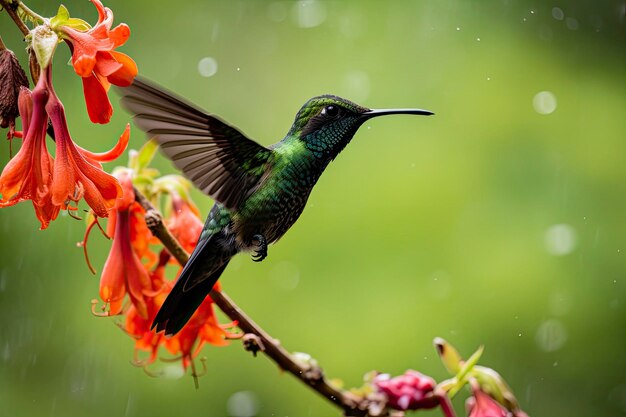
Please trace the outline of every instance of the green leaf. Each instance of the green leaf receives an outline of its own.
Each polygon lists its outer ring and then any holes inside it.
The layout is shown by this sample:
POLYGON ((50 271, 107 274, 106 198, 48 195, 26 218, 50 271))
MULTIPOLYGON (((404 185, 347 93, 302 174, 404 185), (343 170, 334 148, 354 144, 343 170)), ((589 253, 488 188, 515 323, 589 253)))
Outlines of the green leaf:
MULTIPOLYGON (((90 29, 91 25, 85 21, 81 19, 77 18, 71 18, 68 9, 64 5, 60 5, 57 14, 51 18, 49 24, 52 29, 56 31, 62 26, 69 27, 79 31, 86 31, 90 29)), ((63 35, 61 32, 61 36, 63 35)))
POLYGON ((154 140, 148 140, 142 147, 139 151, 137 157, 137 168, 136 166, 137 171, 141 171, 149 165, 154 157, 158 149, 158 143, 154 140))
POLYGON ((461 369, 462 359, 460 355, 456 349, 444 339, 439 337, 434 339, 433 343, 442 362, 450 374, 454 375, 458 374, 461 369))

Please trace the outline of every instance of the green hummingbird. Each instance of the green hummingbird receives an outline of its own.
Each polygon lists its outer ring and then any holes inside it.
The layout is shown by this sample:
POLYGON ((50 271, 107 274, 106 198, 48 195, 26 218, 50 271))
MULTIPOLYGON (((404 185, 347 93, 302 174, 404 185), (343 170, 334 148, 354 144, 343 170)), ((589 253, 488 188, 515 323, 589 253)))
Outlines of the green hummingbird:
POLYGON ((151 327, 169 334, 176 334, 188 321, 215 284, 233 256, 240 252, 254 252, 252 259, 260 263, 267 255, 268 245, 280 239, 299 217, 315 184, 327 166, 345 147, 362 124, 373 117, 395 114, 432 115, 430 111, 419 109, 370 109, 333 95, 321 95, 309 99, 298 112, 290 129, 281 141, 268 147, 261 146, 234 127, 170 92, 148 81, 136 78, 131 86, 120 89, 122 106, 134 115, 135 124, 158 142, 162 151, 189 180, 202 191, 214 199, 215 203, 209 213, 195 248, 173 288, 155 317, 151 327))

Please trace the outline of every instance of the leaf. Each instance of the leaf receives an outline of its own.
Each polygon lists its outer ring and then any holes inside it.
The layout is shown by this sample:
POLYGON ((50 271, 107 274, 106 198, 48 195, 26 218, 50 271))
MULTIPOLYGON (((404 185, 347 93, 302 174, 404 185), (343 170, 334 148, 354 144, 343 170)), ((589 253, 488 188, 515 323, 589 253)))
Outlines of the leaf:
POLYGON ((25 73, 13 52, 7 49, 0 50, 0 127, 5 128, 17 118, 18 114, 18 100, 21 87, 28 87, 28 80, 25 73))
POLYGON ((158 142, 154 139, 146 142, 141 148, 138 153, 137 158, 137 165, 136 170, 139 172, 148 166, 154 157, 158 149, 158 142))

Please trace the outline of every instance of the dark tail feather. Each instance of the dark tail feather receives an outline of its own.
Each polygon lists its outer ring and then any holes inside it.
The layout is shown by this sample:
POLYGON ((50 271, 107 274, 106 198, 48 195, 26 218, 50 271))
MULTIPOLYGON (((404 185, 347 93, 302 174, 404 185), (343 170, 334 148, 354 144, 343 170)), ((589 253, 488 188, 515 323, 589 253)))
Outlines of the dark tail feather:
POLYGON ((226 260, 223 264, 191 289, 186 291, 184 289, 186 280, 179 279, 158 312, 152 324, 152 328, 156 327, 157 332, 164 330, 166 335, 173 335, 180 331, 189 320, 208 294, 221 275, 228 264, 229 260, 226 260))

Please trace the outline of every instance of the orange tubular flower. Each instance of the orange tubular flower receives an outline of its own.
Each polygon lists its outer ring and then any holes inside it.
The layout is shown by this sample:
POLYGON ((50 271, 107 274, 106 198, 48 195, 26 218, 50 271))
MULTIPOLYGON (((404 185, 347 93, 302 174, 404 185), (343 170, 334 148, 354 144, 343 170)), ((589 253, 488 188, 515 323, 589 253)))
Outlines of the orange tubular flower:
POLYGON ((102 272, 100 283, 100 298, 109 305, 109 315, 115 315, 121 313, 125 294, 129 294, 131 302, 137 310, 137 314, 143 318, 148 318, 148 309, 146 297, 154 292, 148 272, 140 261, 131 244, 130 227, 130 207, 135 199, 129 172, 122 172, 120 180, 124 190, 123 197, 116 202, 116 223, 112 246, 102 272))
POLYGON ((167 294, 163 286, 165 266, 170 256, 167 251, 162 251, 159 263, 154 271, 150 272, 150 277, 153 288, 157 288, 161 289, 152 297, 146 299, 147 303, 147 318, 141 317, 134 305, 131 305, 126 314, 124 329, 127 333, 135 339, 135 365, 147 366, 154 362, 157 358, 159 346, 164 343, 165 336, 162 332, 157 334, 150 329, 151 324, 167 294), (139 351, 146 351, 150 352, 150 356, 145 360, 139 359, 139 351))
POLYGON ((135 62, 125 54, 113 50, 124 44, 130 36, 130 28, 125 24, 121 24, 112 29, 113 13, 98 0, 91 0, 97 9, 99 15, 97 24, 85 33, 69 26, 63 26, 59 28, 63 33, 65 40, 71 45, 72 53, 72 63, 77 74, 82 77, 84 93, 90 120, 95 123, 108 123, 112 114, 112 108, 107 96, 110 85, 127 86, 131 84, 138 71, 135 62))
MULTIPOLYGON (((47 104, 46 109, 50 117, 54 131, 57 148, 52 187, 51 186, 52 203, 56 205, 67 205, 72 201, 77 202, 84 197, 87 203, 98 217, 107 217, 110 209, 114 207, 117 199, 122 193, 118 181, 112 176, 103 171, 99 165, 93 160, 88 160, 96 154, 91 154, 86 158, 79 147, 74 143, 69 133, 63 106, 54 93, 53 89, 49 89, 51 94, 47 104)), ((120 139, 120 143, 127 143, 129 134, 128 126, 120 139)))
POLYGON ((26 88, 21 89, 18 102, 19 112, 23 119, 23 144, 18 153, 8 163, 0 176, 0 207, 10 206, 25 200, 32 200, 36 215, 41 223, 41 229, 45 229, 51 220, 56 219, 61 207, 52 203, 49 191, 52 183, 52 174, 54 162, 46 147, 46 133, 48 118, 44 108, 49 96, 43 77, 42 77, 32 93, 26 88))
POLYGON ((183 366, 186 370, 206 343, 216 346, 223 346, 228 344, 227 339, 237 338, 242 335, 227 331, 226 329, 236 326, 235 322, 223 325, 219 324, 213 310, 213 301, 208 295, 186 325, 182 328, 180 332, 166 340, 166 347, 169 352, 175 355, 180 354, 183 366))
POLYGON ((190 201, 186 201, 173 191, 171 194, 173 210, 172 216, 167 223, 167 227, 185 250, 191 253, 195 247, 199 236, 202 230, 203 224, 199 217, 198 209, 190 201))

